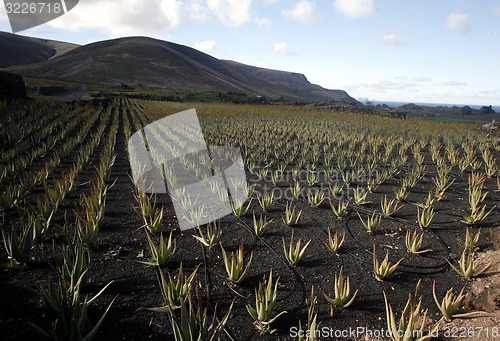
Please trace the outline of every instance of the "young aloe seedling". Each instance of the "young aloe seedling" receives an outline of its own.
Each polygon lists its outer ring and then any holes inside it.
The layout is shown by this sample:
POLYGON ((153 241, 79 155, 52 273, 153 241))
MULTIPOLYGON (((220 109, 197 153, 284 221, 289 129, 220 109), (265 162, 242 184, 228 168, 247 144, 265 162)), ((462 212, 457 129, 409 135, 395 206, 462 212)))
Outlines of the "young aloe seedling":
POLYGON ((258 201, 260 205, 264 211, 268 212, 273 202, 274 197, 274 193, 272 191, 271 194, 267 193, 267 191, 264 195, 258 198, 258 201))
POLYGON ((421 341, 430 340, 433 336, 433 332, 437 330, 439 326, 439 321, 430 331, 424 331, 427 324, 427 310, 423 311, 423 316, 421 311, 422 297, 417 300, 418 290, 421 282, 419 280, 414 295, 410 293, 405 307, 400 317, 399 324, 396 320, 391 306, 388 302, 386 295, 384 291, 384 296, 386 312, 386 321, 388 330, 392 341, 421 341), (417 326, 420 321, 420 327, 417 326))
POLYGON ((368 203, 369 203, 366 199, 369 192, 370 191, 366 190, 362 187, 356 187, 356 188, 353 193, 354 198, 354 202, 358 205, 364 205, 368 203))
POLYGON ((453 292, 454 288, 450 288, 446 293, 440 303, 438 299, 436 293, 436 283, 434 280, 433 287, 433 294, 434 300, 436 304, 440 310, 445 320, 448 321, 454 318, 466 318, 475 316, 485 312, 478 311, 466 313, 459 314, 458 312, 466 296, 463 294, 465 287, 463 287, 459 294, 455 296, 453 292))
POLYGON ((146 232, 148 243, 152 256, 152 261, 149 262, 139 261, 139 263, 152 266, 163 266, 169 264, 172 260, 175 254, 176 250, 176 239, 172 240, 172 229, 167 240, 166 244, 162 232, 160 235, 159 247, 154 243, 148 232, 146 232))
POLYGON ((256 218, 255 213, 253 215, 253 225, 254 231, 257 236, 261 236, 268 230, 269 226, 274 219, 274 218, 268 221, 267 218, 262 216, 264 215, 260 215, 259 219, 256 218))
POLYGON ((385 197, 381 200, 381 206, 382 212, 384 217, 388 217, 393 215, 403 207, 403 205, 399 205, 399 202, 395 199, 393 199, 389 200, 387 196, 383 196, 385 197))
POLYGON ((460 275, 464 277, 469 278, 477 277, 481 275, 490 268, 494 261, 492 261, 479 270, 477 264, 474 259, 475 253, 470 251, 466 248, 462 253, 461 257, 459 261, 459 268, 455 267, 448 259, 445 259, 449 264, 452 268, 454 270, 460 275))
POLYGON ((255 307, 253 307, 249 304, 246 305, 247 310, 254 320, 254 325, 261 335, 266 334, 270 334, 275 331, 271 329, 271 325, 280 317, 286 313, 286 311, 281 312, 272 318, 277 301, 277 290, 279 279, 278 279, 273 287, 272 269, 271 268, 268 280, 264 275, 263 281, 259 282, 259 287, 255 291, 255 307))
POLYGON ((417 207, 418 213, 417 217, 420 228, 424 229, 429 227, 435 215, 435 212, 432 206, 422 209, 419 208, 421 207, 417 207))
POLYGON ((165 278, 162 271, 160 271, 162 290, 166 304, 162 307, 151 308, 147 308, 147 310, 163 313, 168 313, 174 310, 181 308, 181 302, 187 300, 189 293, 191 284, 200 266, 199 264, 192 273, 187 278, 184 274, 182 263, 181 262, 179 270, 178 278, 176 282, 169 276, 168 282, 165 278))
POLYGON ((337 231, 335 231, 332 238, 331 229, 328 229, 328 238, 327 242, 324 241, 325 246, 332 252, 336 253, 339 251, 343 244, 346 236, 344 232, 341 239, 339 239, 339 235, 337 231))
POLYGON ((401 259, 393 265, 388 259, 389 256, 387 251, 385 257, 380 264, 377 258, 375 243, 373 249, 373 266, 375 277, 378 281, 383 281, 392 275, 392 274, 397 268, 404 259, 404 258, 401 259))
POLYGON ((250 200, 245 209, 244 203, 238 202, 239 201, 234 202, 231 199, 231 207, 234 215, 238 217, 242 217, 243 216, 247 213, 251 203, 251 200, 250 200))
POLYGON ((310 206, 317 207, 321 205, 321 204, 325 199, 325 194, 323 191, 319 190, 310 190, 308 193, 308 202, 312 205, 310 206))
POLYGON ((236 253, 231 252, 231 258, 228 257, 224 248, 221 246, 222 253, 226 271, 227 275, 226 279, 230 284, 237 285, 241 283, 245 277, 252 261, 253 255, 253 251, 250 255, 250 258, 245 267, 244 264, 244 249, 242 243, 236 253))
POLYGON ((205 246, 211 249, 221 241, 222 235, 222 230, 220 226, 220 222, 215 221, 207 224, 206 229, 206 234, 199 226, 197 229, 200 236, 193 235, 194 238, 205 246))
POLYGON ((286 246, 285 241, 286 240, 282 239, 283 243, 284 254, 286 259, 291 266, 296 266, 300 261, 303 257, 306 250, 311 241, 310 239, 302 248, 301 245, 301 239, 298 240, 296 244, 294 244, 294 234, 292 230, 292 233, 290 243, 288 250, 287 250, 286 246))
POLYGON ((233 300, 227 311, 223 316, 221 320, 216 320, 216 312, 214 312, 214 316, 211 321, 208 319, 207 308, 202 306, 200 298, 193 298, 189 297, 187 300, 188 306, 186 306, 186 299, 182 299, 180 305, 180 317, 173 311, 169 312, 171 316, 170 320, 172 327, 175 341, 198 340, 208 340, 212 341, 220 340, 220 337, 228 320, 235 301, 233 300))
POLYGON ((349 202, 350 201, 339 201, 337 205, 338 206, 333 205, 330 201, 330 206, 335 216, 340 220, 344 217, 347 213, 349 202))
POLYGON ((477 245, 478 244, 481 233, 481 229, 479 229, 479 230, 475 236, 473 237, 468 227, 466 228, 465 247, 470 250, 474 250, 474 249, 477 245))
POLYGON ((412 235, 409 230, 408 230, 406 234, 405 244, 408 251, 414 254, 420 254, 428 252, 429 252, 433 251, 429 249, 421 250, 422 245, 423 241, 424 232, 423 232, 419 235, 416 230, 415 230, 412 235))
POLYGON ((285 213, 282 217, 284 223, 288 226, 293 226, 298 224, 302 211, 297 211, 296 207, 292 204, 288 202, 287 201, 285 209, 285 213))
POLYGON ((358 293, 358 289, 351 297, 350 290, 350 280, 348 276, 344 281, 343 274, 343 268, 341 267, 339 275, 335 275, 334 284, 334 297, 330 297, 324 293, 323 294, 325 298, 330 304, 330 316, 333 316, 333 311, 334 307, 342 307, 347 308, 351 306, 355 298, 358 293))
POLYGON ((373 213, 370 217, 370 215, 367 216, 367 220, 366 221, 357 213, 358 216, 363 225, 367 231, 367 232, 372 233, 376 232, 376 231, 380 225, 381 220, 381 216, 373 212, 373 213))

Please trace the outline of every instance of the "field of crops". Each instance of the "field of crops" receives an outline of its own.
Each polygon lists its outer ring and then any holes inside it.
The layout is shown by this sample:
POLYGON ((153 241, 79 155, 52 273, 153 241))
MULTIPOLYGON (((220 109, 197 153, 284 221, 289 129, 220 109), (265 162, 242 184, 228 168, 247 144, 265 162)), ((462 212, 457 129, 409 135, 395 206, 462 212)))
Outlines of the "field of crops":
MULTIPOLYGON (((188 340, 189 333, 202 333, 200 340, 309 339, 299 337, 299 331, 324 331, 317 339, 362 340, 370 333, 387 340, 390 334, 376 334, 389 328, 395 341, 398 335, 415 331, 413 341, 429 333, 446 333, 445 323, 472 309, 463 305, 472 280, 477 277, 487 278, 493 269, 480 255, 495 247, 490 232, 498 228, 500 188, 498 161, 500 141, 488 138, 472 125, 405 120, 335 111, 279 106, 157 102, 116 98, 110 101, 64 104, 37 101, 0 105, 0 219, 3 243, 0 253, 0 334, 7 339, 48 338, 62 340, 122 340, 165 339, 188 340), (230 200, 232 213, 216 221, 188 230, 181 230, 170 194, 149 194, 133 181, 129 139, 150 123, 190 108, 196 108, 208 147, 225 146, 240 151, 247 181, 231 184, 245 193, 246 203, 228 197, 227 189, 213 186, 213 195, 230 200), (358 335, 345 332, 360 327, 358 335)), ((200 180, 222 172, 213 155, 180 158, 180 164, 200 180), (207 174, 198 170, 200 163, 212 170, 207 174)), ((208 213, 197 208, 165 167, 157 166, 171 186, 191 222, 201 221, 208 213)), ((487 328, 490 334, 500 335, 498 325, 487 328)))

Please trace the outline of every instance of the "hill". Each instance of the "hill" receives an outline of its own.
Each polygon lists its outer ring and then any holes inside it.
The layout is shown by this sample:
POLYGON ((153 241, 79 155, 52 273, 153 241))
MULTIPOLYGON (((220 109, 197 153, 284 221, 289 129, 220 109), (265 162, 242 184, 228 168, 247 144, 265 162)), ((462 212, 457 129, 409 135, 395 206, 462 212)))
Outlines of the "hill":
POLYGON ((38 63, 63 54, 79 46, 79 45, 63 42, 22 36, 0 31, 0 68, 4 68, 16 65, 24 65, 38 63))
MULTIPOLYGON (((129 37, 98 42, 75 48, 65 53, 50 59, 46 58, 50 51, 38 40, 29 47, 37 57, 32 59, 35 64, 11 67, 10 70, 25 76, 101 85, 122 85, 159 88, 177 91, 199 92, 204 91, 227 92, 239 92, 254 96, 281 97, 291 99, 312 101, 319 100, 358 103, 343 90, 329 90, 310 83, 303 74, 266 69, 218 59, 189 47, 165 41, 144 37, 129 37)), ((25 40, 20 40, 21 46, 25 40)))

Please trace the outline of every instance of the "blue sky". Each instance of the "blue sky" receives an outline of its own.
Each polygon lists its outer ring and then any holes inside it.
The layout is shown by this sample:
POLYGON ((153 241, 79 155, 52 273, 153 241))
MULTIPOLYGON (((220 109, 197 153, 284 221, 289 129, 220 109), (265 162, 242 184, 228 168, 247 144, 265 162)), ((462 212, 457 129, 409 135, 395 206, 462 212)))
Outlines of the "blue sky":
MULTIPOLYGON (((253 65, 303 73, 312 82, 331 89, 343 89, 356 98, 383 101, 423 102, 488 105, 500 105, 500 0, 260 0, 80 0, 78 5, 67 14, 44 25, 19 33, 25 35, 72 42, 82 44, 123 36, 142 35, 171 41, 196 48, 221 59, 229 59, 253 65)), ((11 31, 4 7, 0 5, 0 31, 11 31)))

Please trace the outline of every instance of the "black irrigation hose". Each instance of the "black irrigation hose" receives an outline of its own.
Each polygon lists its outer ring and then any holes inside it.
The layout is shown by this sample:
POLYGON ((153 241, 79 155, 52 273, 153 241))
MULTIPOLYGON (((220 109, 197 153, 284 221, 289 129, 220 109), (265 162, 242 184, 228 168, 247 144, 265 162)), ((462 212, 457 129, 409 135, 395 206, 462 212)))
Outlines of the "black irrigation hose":
MULTIPOLYGON (((429 274, 440 273, 445 270, 449 267, 448 263, 445 261, 437 265, 431 266, 422 266, 408 265, 402 264, 399 266, 414 269, 422 270, 427 269, 437 269, 433 272, 428 272, 405 270, 399 270, 400 272, 420 274, 422 275, 429 274)), ((362 249, 371 254, 372 252, 364 247, 354 235, 350 227, 349 228, 348 220, 344 219, 345 228, 351 237, 362 249)), ((442 245, 449 255, 450 247, 446 243, 439 235, 434 232, 432 228, 427 229, 442 245)), ((303 216, 306 216, 314 222, 316 226, 318 226, 327 236, 327 231, 311 216, 303 213, 303 216)), ((389 217, 390 219, 401 222, 411 225, 412 223, 400 218, 393 217, 389 217)), ((360 260, 364 263, 368 263, 365 259, 349 251, 348 251, 351 255, 360 260)), ((372 211, 361 207, 357 207, 357 210, 371 213, 372 211)), ((347 214, 348 216, 352 210, 349 210, 347 214)))
MULTIPOLYGON (((448 263, 445 261, 437 265, 429 266, 424 266, 401 264, 397 270, 404 273, 411 273, 415 274, 426 275, 440 273, 447 269, 449 267, 448 263), (400 268, 407 268, 419 270, 430 269, 436 269, 435 271, 431 272, 418 271, 406 270, 400 268)), ((345 226, 351 237, 354 241, 368 253, 372 254, 372 251, 365 249, 363 245, 356 239, 346 220, 345 226)), ((430 229, 427 230, 433 234, 436 239, 449 251, 449 247, 441 237, 435 233, 430 229)), ((365 263, 370 263, 359 256, 358 258, 365 263)), ((432 258, 436 259, 433 257, 429 257, 432 258)))
MULTIPOLYGON (((449 264, 445 261, 442 263, 437 265, 431 266, 419 266, 402 264, 399 266, 414 269, 421 269, 419 270, 428 269, 441 269, 435 273, 441 272, 448 268, 449 264)), ((451 249, 447 243, 435 232, 435 228, 427 228, 426 230, 430 232, 440 243, 447 252, 448 255, 449 255, 451 249)), ((354 235, 351 228, 350 228, 347 220, 345 220, 345 227, 349 233, 352 239, 364 250, 368 253, 372 254, 372 251, 365 248, 357 239, 354 235)), ((393 217, 386 217, 392 220, 403 223, 407 225, 414 225, 414 223, 401 218, 393 217)), ((371 213, 374 211, 357 206, 355 211, 361 211, 365 213, 371 213)), ((419 273, 419 272, 404 270, 399 270, 402 272, 419 273)), ((421 274, 432 274, 434 273, 429 273, 420 273, 421 274)), ((436 258, 432 257, 428 257, 431 258, 436 258)), ((448 256, 448 260, 450 259, 448 256)), ((365 263, 364 259, 362 259, 365 263)))
MULTIPOLYGON (((293 287, 287 295, 277 300, 282 301, 290 297, 296 290, 298 280, 300 283, 300 277, 296 270, 290 267, 290 265, 278 254, 276 250, 261 237, 256 235, 252 228, 240 217, 234 216, 238 221, 238 225, 246 229, 252 237, 252 242, 250 250, 253 250, 259 241, 275 255, 285 266, 288 270, 296 279, 293 283, 293 287)), ((431 266, 421 266, 401 264, 402 268, 416 269, 421 271, 404 270, 399 269, 400 272, 424 275, 435 274, 443 272, 450 267, 445 258, 445 261, 439 264, 431 266), (424 272, 425 269, 436 269, 432 272, 424 272)), ((206 284, 207 296, 207 302, 218 323, 222 322, 216 314, 216 311, 212 304, 210 295, 211 279, 208 273, 208 258, 205 248, 202 246, 204 269, 204 280, 206 284)), ((435 230, 440 230, 433 228, 426 229, 434 236, 448 253, 448 260, 450 260, 450 247, 435 230)), ((372 251, 366 249, 354 235, 353 231, 349 226, 347 219, 344 219, 344 226, 347 231, 354 242, 362 248, 365 252, 372 253, 372 251)), ((244 299, 249 300, 251 295, 247 296, 240 293, 224 279, 226 286, 237 296, 244 299)), ((303 213, 303 217, 308 217, 327 236, 327 232, 315 218, 307 214, 303 213)), ((226 325, 223 330, 230 340, 237 340, 226 325)), ((388 217, 393 220, 410 225, 415 223, 396 217, 388 217)), ((350 254, 366 264, 369 263, 364 258, 349 251, 350 254)), ((355 210, 370 213, 373 211, 358 206, 355 210)), ((435 211, 438 213, 450 216, 460 216, 449 212, 435 211)), ((453 221, 440 222, 437 224, 454 223, 458 222, 462 219, 451 220, 453 221)), ((158 268, 156 272, 157 279, 161 286, 161 280, 158 272, 162 270, 158 268)), ((498 210, 492 214, 494 215, 499 214, 498 210)), ((283 207, 283 204, 277 202, 275 203, 283 207)), ((348 216, 352 211, 352 209, 347 212, 348 216)), ((454 196, 458 196, 452 191, 451 191, 454 196)), ((305 293, 305 288, 302 289, 305 293)), ((412 201, 410 204, 414 204, 412 201)))
MULTIPOLYGON (((235 217, 240 221, 241 225, 250 232, 254 240, 257 238, 260 242, 274 254, 280 262, 284 264, 286 269, 294 276, 291 277, 299 278, 298 273, 277 253, 275 249, 268 244, 262 237, 256 235, 251 227, 243 220, 239 217, 235 217)), ((295 280, 289 294, 278 299, 277 301, 282 301, 290 297, 296 289, 297 282, 295 280)), ((239 294, 240 297, 245 297, 248 299, 251 297, 239 294)), ((255 247, 256 243, 251 246, 251 250, 255 247)), ((228 284, 232 291, 236 291, 228 284)))
MULTIPOLYGON (((428 272, 404 270, 399 270, 403 272, 421 274, 430 274, 439 273, 443 271, 449 267, 448 263, 445 261, 437 265, 431 266, 422 266, 408 265, 402 264, 399 266, 414 269, 418 269, 422 270, 427 269, 438 269, 434 272, 428 272)), ((344 219, 345 228, 348 232, 352 239, 365 251, 372 254, 372 251, 365 248, 354 235, 348 224, 348 220, 344 219)), ((448 256, 451 248, 450 248, 442 238, 442 237, 435 233, 432 228, 426 229, 439 241, 447 252, 448 256)), ((301 214, 306 218, 306 216, 328 236, 328 232, 318 223, 318 221, 311 216, 304 213, 301 214)), ((387 217, 393 220, 401 222, 409 225, 413 225, 413 223, 400 218, 394 217, 387 217)), ((360 260, 364 263, 368 263, 365 259, 349 251, 348 251, 351 255, 360 260)), ((367 213, 372 213, 372 210, 366 209, 359 206, 355 209, 367 213)), ((350 208, 347 213, 348 216, 352 211, 350 208)), ((433 257, 429 257, 429 258, 437 259, 433 257)), ((278 203, 279 205, 284 206, 282 204, 278 203)), ((447 259, 450 260, 449 255, 447 259)))
MULTIPOLYGON (((211 284, 211 280, 208 274, 208 269, 207 262, 208 264, 208 259, 205 248, 202 244, 201 248, 202 248, 204 267, 204 276, 207 293, 207 303, 210 307, 212 313, 213 313, 216 320, 219 325, 221 322, 220 318, 217 316, 216 311, 211 302, 210 293, 210 289, 209 285, 211 284)), ((228 327, 224 326, 223 331, 226 333, 227 337, 231 340, 236 340, 236 339, 232 334, 228 327)))
MULTIPOLYGON (((287 295, 278 299, 277 301, 282 301, 290 297, 296 290, 298 274, 294 269, 290 267, 288 263, 263 239, 255 234, 252 228, 242 219, 240 217, 234 216, 239 221, 239 225, 245 228, 249 232, 252 237, 252 244, 249 250, 252 250, 257 245, 256 239, 262 242, 270 251, 274 253, 277 258, 283 263, 288 270, 296 279, 293 283, 293 287, 287 295)), ((212 282, 210 277, 208 274, 208 258, 206 252, 205 247, 202 246, 203 253, 204 273, 204 279, 206 284, 207 296, 207 302, 218 323, 222 322, 216 314, 216 312, 211 300, 209 293, 212 282)), ((224 279, 224 282, 229 289, 235 294, 241 298, 248 300, 250 299, 250 296, 246 296, 240 293, 234 288, 224 279)), ((232 334, 229 328, 226 325, 223 329, 227 336, 231 340, 237 340, 232 334)))
MULTIPOLYGON (((450 188, 446 190, 446 196, 450 197, 459 198, 463 197, 463 193, 454 188, 450 188)), ((418 182, 419 183, 423 180, 431 184, 433 183, 432 178, 428 177, 424 175, 418 182)), ((435 212, 440 213, 451 216, 460 217, 462 218, 462 215, 446 212, 437 211, 435 212)), ((426 174, 431 175, 436 175, 437 173, 435 172, 427 171, 426 174)), ((449 174, 454 180, 458 178, 458 176, 453 174, 449 174)), ((448 223, 452 223, 460 221, 462 219, 457 219, 459 220, 447 222, 448 223)), ((494 215, 500 212, 496 210, 495 209, 493 215, 494 215)), ((494 207, 498 207, 495 204, 494 207)), ((461 174, 466 174, 462 172, 461 174)))

